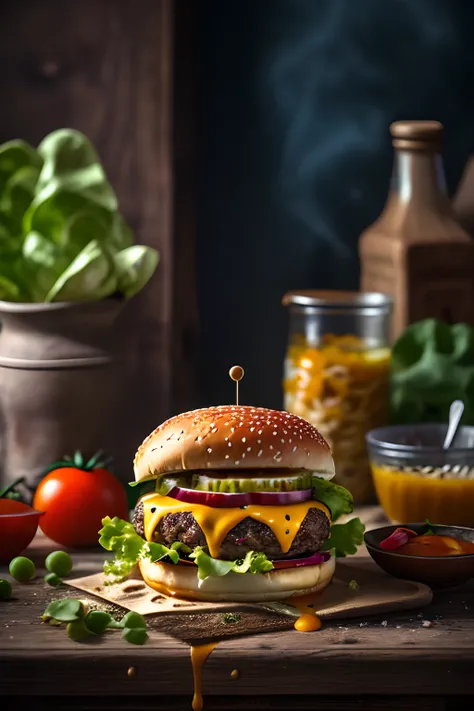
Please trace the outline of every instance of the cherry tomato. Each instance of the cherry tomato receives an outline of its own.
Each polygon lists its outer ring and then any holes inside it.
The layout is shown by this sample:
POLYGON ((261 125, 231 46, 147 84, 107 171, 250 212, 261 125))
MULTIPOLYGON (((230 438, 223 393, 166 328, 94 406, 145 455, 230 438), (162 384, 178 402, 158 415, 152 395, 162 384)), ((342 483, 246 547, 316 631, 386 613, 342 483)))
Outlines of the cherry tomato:
POLYGON ((39 484, 34 497, 33 505, 36 510, 45 512, 40 519, 40 528, 50 539, 64 546, 78 547, 98 544, 98 532, 102 526, 101 521, 105 516, 116 517, 128 520, 129 516, 126 492, 119 480, 104 467, 95 466, 88 469, 87 465, 77 466, 72 462, 67 466, 62 466, 49 472, 39 484))

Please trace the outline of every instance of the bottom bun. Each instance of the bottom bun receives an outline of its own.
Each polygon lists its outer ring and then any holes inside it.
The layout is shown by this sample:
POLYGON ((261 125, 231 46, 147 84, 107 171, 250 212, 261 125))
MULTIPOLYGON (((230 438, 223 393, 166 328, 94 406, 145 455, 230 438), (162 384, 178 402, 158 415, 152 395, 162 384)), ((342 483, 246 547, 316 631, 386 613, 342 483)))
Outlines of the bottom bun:
POLYGON ((252 602, 277 601, 296 596, 300 596, 321 590, 329 584, 335 572, 335 558, 331 556, 330 560, 318 565, 310 565, 276 570, 263 574, 239 573, 231 572, 221 577, 208 577, 203 581, 199 580, 197 566, 173 564, 160 562, 155 563, 146 558, 139 562, 140 571, 146 584, 160 593, 177 598, 205 601, 252 602))

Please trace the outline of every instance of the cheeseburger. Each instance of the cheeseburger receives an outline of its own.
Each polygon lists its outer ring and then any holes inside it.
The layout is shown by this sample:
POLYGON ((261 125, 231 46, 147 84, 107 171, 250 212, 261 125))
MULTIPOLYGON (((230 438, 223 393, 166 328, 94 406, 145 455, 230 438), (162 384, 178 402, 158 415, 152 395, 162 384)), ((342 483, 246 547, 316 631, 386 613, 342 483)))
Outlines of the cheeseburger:
POLYGON ((262 408, 236 405, 200 409, 175 416, 162 424, 140 445, 134 461, 135 484, 147 483, 152 490, 141 496, 136 507, 132 524, 115 519, 104 519, 101 540, 103 546, 116 552, 116 560, 108 564, 108 571, 125 573, 137 562, 145 583, 159 592, 179 598, 212 601, 250 601, 279 600, 320 590, 329 584, 334 573, 336 556, 354 552, 362 540, 363 528, 358 519, 332 526, 335 519, 352 511, 352 497, 347 490, 332 483, 334 464, 328 444, 313 426, 293 414, 262 408))

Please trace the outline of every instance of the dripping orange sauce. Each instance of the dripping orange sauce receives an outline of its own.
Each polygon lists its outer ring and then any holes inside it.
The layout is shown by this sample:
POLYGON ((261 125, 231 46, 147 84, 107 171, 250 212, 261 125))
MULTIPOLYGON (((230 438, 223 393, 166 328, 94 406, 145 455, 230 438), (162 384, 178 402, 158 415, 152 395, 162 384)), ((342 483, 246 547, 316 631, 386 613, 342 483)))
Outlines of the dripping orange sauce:
POLYGON ((202 684, 202 670, 205 662, 216 646, 217 643, 207 643, 209 644, 196 645, 191 647, 191 657, 193 670, 194 688, 194 693, 192 703, 192 707, 193 711, 202 711, 203 707, 202 684))
POLYGON ((318 592, 304 596, 291 598, 290 602, 301 614, 294 624, 295 629, 300 632, 309 632, 319 630, 322 625, 320 618, 316 614, 314 610, 315 601, 318 596, 318 592))

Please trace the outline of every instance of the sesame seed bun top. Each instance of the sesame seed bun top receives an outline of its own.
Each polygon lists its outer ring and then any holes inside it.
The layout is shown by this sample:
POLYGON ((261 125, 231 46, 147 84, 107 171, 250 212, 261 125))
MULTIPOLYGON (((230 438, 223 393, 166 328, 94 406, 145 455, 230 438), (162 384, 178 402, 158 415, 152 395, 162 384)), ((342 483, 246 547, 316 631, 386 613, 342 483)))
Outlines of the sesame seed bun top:
POLYGON ((285 469, 314 471, 327 478, 332 478, 335 472, 333 460, 329 446, 318 430, 304 419, 286 412, 248 406, 227 405, 200 409, 184 413, 168 419, 147 437, 136 453, 134 464, 135 478, 137 482, 158 478, 165 474, 193 470, 285 469))

